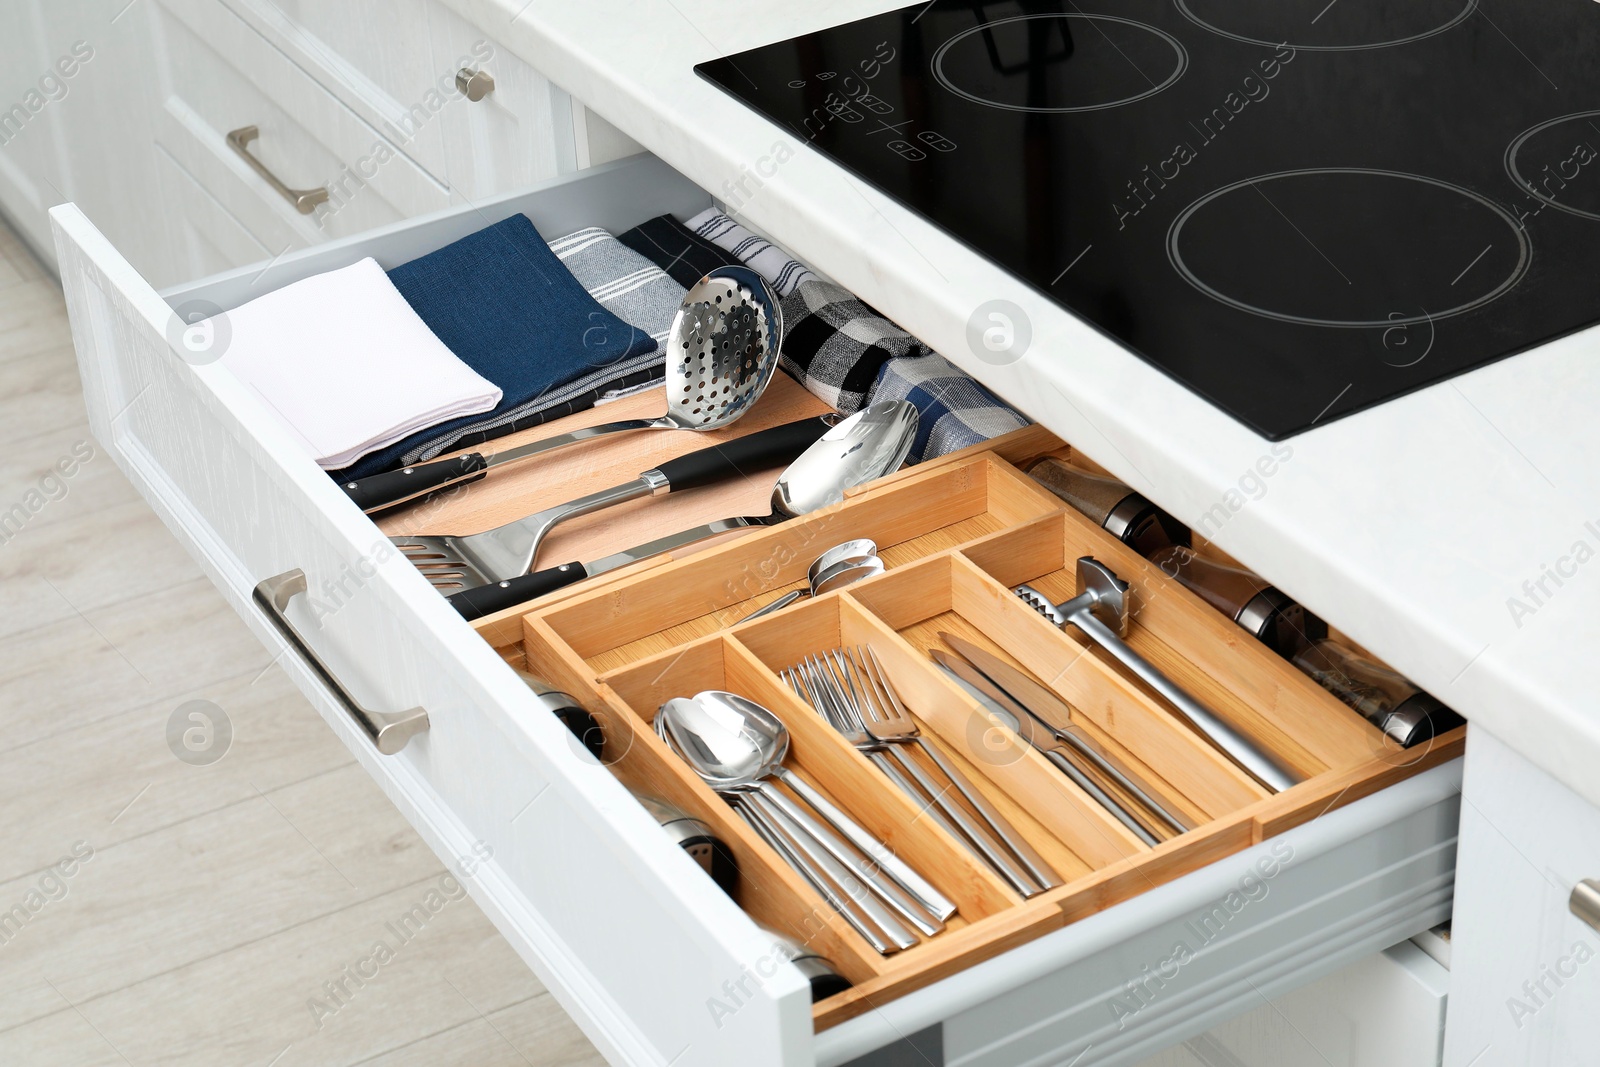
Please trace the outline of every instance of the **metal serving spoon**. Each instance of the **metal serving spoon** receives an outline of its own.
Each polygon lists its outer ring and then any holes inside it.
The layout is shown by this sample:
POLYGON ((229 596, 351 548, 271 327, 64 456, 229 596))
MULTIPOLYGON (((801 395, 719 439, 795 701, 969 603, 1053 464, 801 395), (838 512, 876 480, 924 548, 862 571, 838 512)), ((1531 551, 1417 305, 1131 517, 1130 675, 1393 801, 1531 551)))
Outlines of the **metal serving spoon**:
POLYGON ((930 937, 943 928, 942 920, 954 913, 956 906, 838 807, 782 764, 789 748, 789 733, 780 719, 765 707, 740 695, 723 691, 705 691, 690 699, 676 698, 662 707, 667 729, 689 765, 716 789, 754 791, 803 828, 904 918, 930 937), (776 779, 790 788, 825 821, 873 862, 865 864, 767 779, 776 779))
POLYGON ((916 407, 905 400, 878 402, 840 421, 790 464, 779 477, 771 494, 772 510, 768 515, 731 517, 684 530, 591 562, 574 562, 452 594, 448 599, 468 620, 509 608, 587 578, 735 529, 776 524, 840 502, 847 490, 893 472, 903 463, 913 443, 919 421, 916 407))
POLYGON ((348 496, 367 513, 420 499, 437 491, 483 478, 489 470, 578 442, 618 432, 651 429, 708 431, 724 427, 744 415, 762 394, 776 373, 783 331, 781 306, 762 276, 743 266, 731 265, 714 269, 688 290, 675 317, 666 346, 667 412, 660 418, 624 420, 572 431, 486 455, 477 452, 373 475, 341 484, 348 496))

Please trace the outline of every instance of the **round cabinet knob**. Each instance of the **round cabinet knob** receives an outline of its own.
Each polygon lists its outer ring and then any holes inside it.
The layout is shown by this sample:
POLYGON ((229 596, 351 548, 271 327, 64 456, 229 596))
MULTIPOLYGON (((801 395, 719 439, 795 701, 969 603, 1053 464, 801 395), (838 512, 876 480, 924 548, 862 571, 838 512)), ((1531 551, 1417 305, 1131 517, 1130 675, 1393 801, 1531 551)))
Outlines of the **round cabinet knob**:
POLYGON ((475 71, 462 67, 456 74, 455 83, 459 91, 471 102, 478 102, 494 90, 495 84, 493 77, 486 71, 475 71))

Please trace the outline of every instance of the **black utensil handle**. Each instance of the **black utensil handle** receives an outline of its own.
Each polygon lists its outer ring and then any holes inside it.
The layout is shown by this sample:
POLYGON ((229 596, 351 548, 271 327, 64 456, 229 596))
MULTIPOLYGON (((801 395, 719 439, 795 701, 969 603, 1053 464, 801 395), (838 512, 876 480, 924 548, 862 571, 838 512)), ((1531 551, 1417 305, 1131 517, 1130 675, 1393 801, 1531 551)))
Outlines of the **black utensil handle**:
POLYGON ((825 417, 814 417, 774 427, 696 451, 660 464, 658 469, 674 491, 706 485, 743 474, 787 465, 819 439, 831 426, 825 417))
POLYGON ((451 594, 446 598, 466 620, 474 620, 547 594, 586 578, 589 574, 582 563, 572 562, 480 587, 451 594))
POLYGON ((398 470, 381 473, 341 484, 348 497, 367 513, 415 498, 437 489, 482 478, 488 467, 486 458, 478 453, 469 453, 455 458, 411 466, 398 470))

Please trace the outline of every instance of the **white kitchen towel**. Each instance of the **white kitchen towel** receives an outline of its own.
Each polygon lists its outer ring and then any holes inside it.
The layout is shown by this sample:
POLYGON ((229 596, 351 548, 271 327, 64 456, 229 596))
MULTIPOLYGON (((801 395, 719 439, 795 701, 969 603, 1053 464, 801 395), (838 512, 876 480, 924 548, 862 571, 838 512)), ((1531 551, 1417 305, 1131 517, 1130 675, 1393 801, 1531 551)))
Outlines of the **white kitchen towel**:
POLYGON ((754 234, 713 207, 694 216, 684 225, 691 231, 734 255, 739 262, 755 270, 772 284, 779 297, 787 297, 806 281, 818 280, 816 275, 805 265, 794 259, 787 251, 754 234))
POLYGON ((352 265, 295 282, 215 317, 213 336, 228 338, 219 361, 261 398, 287 424, 322 469, 345 468, 362 456, 389 446, 421 430, 458 417, 492 410, 500 401, 502 391, 455 356, 420 319, 374 259, 366 258, 352 265))

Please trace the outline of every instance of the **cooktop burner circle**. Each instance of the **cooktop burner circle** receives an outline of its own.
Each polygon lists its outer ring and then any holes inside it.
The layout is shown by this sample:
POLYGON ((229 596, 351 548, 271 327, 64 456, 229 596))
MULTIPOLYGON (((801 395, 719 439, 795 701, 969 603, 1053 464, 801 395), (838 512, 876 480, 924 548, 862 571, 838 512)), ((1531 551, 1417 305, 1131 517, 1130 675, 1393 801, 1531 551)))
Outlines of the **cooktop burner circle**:
POLYGON ((1417 174, 1361 168, 1315 168, 1267 174, 1232 183, 1195 200, 1176 217, 1166 236, 1170 265, 1192 286, 1216 301, 1244 312, 1283 322, 1322 327, 1388 329, 1436 321, 1480 308, 1511 290, 1527 272, 1533 248, 1525 230, 1508 210, 1469 189, 1417 174))
POLYGON ((1574 216, 1600 221, 1600 111, 1586 111, 1553 118, 1530 128, 1511 142, 1505 153, 1505 170, 1514 183, 1527 193, 1549 206, 1574 216), (1543 135, 1560 136, 1551 132, 1568 123, 1577 124, 1576 136, 1583 139, 1577 142, 1571 137, 1545 145, 1543 135))
POLYGON ((1023 14, 986 22, 948 38, 934 53, 930 66, 934 78, 948 91, 977 104, 1009 111, 1053 114, 1096 111, 1122 106, 1156 95, 1181 79, 1189 64, 1188 53, 1175 37, 1152 26, 1114 15, 1074 13, 1023 14), (1073 28, 1094 30, 1074 35, 1073 28))
POLYGON ((1404 26, 1379 26, 1382 19, 1394 19, 1396 5, 1386 4, 1383 13, 1368 12, 1366 0, 1259 0, 1241 5, 1235 2, 1212 21, 1195 11, 1209 7, 1209 0, 1173 0, 1181 14, 1200 27, 1233 40, 1275 49, 1285 45, 1301 51, 1356 51, 1391 47, 1416 42, 1452 29, 1475 13, 1480 0, 1409 0, 1403 7, 1404 26), (1290 9, 1303 13, 1290 33, 1274 34, 1270 30, 1287 29, 1284 11, 1290 9), (1394 34, 1382 40, 1365 40, 1366 35, 1394 34), (1232 22, 1233 30, 1221 24, 1232 22), (1324 41, 1315 43, 1319 34, 1324 41))

